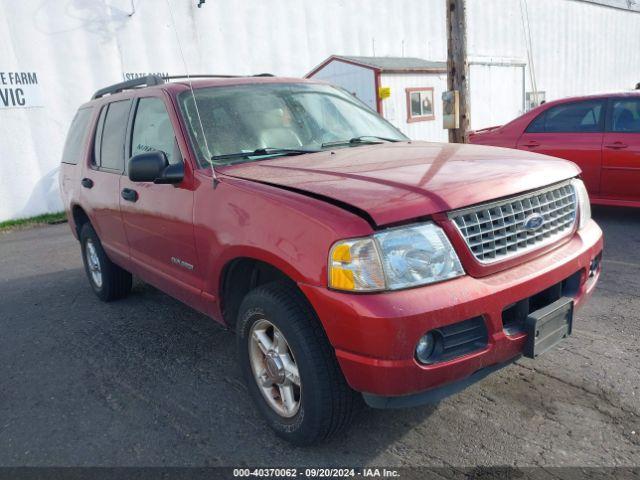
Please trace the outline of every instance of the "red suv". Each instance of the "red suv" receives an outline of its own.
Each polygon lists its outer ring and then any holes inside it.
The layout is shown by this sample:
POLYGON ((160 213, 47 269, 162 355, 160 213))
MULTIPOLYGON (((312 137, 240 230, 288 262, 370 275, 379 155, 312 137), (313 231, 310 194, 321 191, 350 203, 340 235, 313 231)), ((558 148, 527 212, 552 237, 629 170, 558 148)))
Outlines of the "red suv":
POLYGON ((413 142, 348 92, 320 82, 262 76, 169 81, 150 76, 99 90, 75 115, 65 147, 59 181, 72 232, 79 239, 88 280, 99 298, 107 302, 128 295, 133 274, 236 331, 239 359, 251 397, 270 426, 281 436, 297 444, 318 442, 345 428, 362 397, 372 407, 400 407, 435 401, 464 387, 523 355, 535 357, 571 333, 574 310, 585 302, 600 275, 602 232, 590 217, 589 200, 577 167, 572 163, 527 152, 478 146, 413 142))
POLYGON ((624 93, 567 98, 546 103, 501 127, 493 127, 469 133, 469 143, 515 148, 540 153, 573 161, 582 169, 582 177, 594 204, 635 207, 640 207, 640 91, 624 93))

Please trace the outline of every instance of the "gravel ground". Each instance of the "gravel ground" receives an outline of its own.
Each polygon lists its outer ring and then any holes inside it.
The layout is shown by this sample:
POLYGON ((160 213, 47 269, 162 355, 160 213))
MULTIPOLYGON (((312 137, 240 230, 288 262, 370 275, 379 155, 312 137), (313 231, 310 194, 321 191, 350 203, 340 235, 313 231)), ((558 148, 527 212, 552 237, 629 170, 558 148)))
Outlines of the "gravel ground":
POLYGON ((572 338, 536 361, 522 360, 436 406, 396 411, 364 410, 348 433, 330 443, 311 448, 294 448, 274 437, 251 405, 240 378, 233 336, 210 320, 151 287, 138 282, 129 299, 105 305, 94 296, 84 276, 77 242, 72 237, 66 224, 0 233, 0 465, 153 466, 277 466, 428 466, 512 465, 517 466, 639 466, 640 456, 640 214, 633 210, 596 209, 594 215, 605 232, 604 270, 597 291, 589 304, 578 313, 572 338))

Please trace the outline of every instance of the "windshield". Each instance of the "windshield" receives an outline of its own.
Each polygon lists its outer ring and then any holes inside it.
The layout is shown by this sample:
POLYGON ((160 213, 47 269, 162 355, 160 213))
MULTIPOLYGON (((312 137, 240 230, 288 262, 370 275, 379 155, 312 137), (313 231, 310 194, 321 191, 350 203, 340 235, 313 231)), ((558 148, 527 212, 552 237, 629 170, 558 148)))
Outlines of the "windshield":
POLYGON ((403 134, 358 99, 341 89, 326 85, 297 83, 291 84, 258 84, 203 88, 194 91, 197 104, 196 110, 191 92, 183 92, 179 98, 179 104, 189 128, 191 139, 200 159, 212 161, 216 165, 225 165, 242 161, 251 161, 276 155, 302 154, 329 148, 348 147, 371 143, 409 140, 403 134), (198 121, 198 110, 202 121, 202 129, 198 121), (206 155, 208 145, 212 160, 206 155))

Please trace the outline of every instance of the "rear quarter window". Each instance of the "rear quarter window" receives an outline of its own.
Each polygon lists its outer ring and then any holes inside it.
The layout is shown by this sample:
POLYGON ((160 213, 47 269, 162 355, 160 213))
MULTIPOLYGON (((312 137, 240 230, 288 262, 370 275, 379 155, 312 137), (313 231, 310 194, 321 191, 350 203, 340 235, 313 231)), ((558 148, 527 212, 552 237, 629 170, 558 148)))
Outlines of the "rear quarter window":
POLYGON ((93 108, 89 107, 78 110, 74 117, 68 132, 63 151, 61 162, 64 163, 74 165, 78 164, 83 154, 90 122, 92 115, 93 108))
POLYGON ((640 99, 614 99, 612 102, 612 108, 611 131, 619 133, 640 133, 640 99))

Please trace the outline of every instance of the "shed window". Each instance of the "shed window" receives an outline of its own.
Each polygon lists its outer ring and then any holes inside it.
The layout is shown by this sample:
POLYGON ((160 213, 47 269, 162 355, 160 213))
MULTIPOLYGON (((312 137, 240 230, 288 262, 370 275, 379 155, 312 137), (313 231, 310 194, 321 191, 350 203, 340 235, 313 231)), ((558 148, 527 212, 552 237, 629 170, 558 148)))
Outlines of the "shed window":
POLYGON ((434 120, 434 92, 432 87, 423 87, 419 88, 406 88, 407 104, 407 122, 413 122, 434 120))

